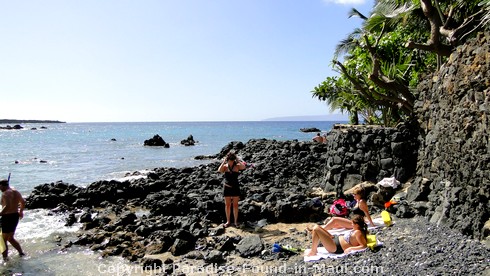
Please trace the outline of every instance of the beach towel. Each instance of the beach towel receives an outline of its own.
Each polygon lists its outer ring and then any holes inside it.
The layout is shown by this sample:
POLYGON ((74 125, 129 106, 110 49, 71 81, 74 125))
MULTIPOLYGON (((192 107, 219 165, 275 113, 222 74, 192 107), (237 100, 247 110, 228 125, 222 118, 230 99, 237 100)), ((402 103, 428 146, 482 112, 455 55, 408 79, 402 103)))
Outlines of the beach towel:
POLYGON ((363 252, 369 249, 374 249, 375 247, 382 246, 383 243, 378 240, 375 235, 368 235, 368 247, 363 249, 358 250, 347 253, 337 254, 328 252, 324 247, 318 247, 317 250, 317 254, 313 256, 305 256, 312 250, 310 249, 306 249, 305 252, 304 261, 307 262, 318 261, 322 259, 331 258, 337 259, 338 258, 342 258, 348 255, 360 252, 363 252))
MULTIPOLYGON (((374 229, 382 227, 386 227, 387 226, 384 221, 382 217, 378 217, 378 218, 373 219, 374 226, 373 226, 369 224, 368 226, 368 230, 374 229)), ((392 222, 391 220, 391 224, 394 224, 393 220, 392 222)))
POLYGON ((342 258, 348 255, 360 252, 364 252, 369 248, 366 248, 348 253, 337 254, 328 252, 324 247, 318 247, 317 250, 317 254, 313 256, 305 256, 312 250, 310 249, 306 249, 305 252, 304 261, 307 262, 317 261, 322 259, 331 258, 337 259, 338 258, 342 258))

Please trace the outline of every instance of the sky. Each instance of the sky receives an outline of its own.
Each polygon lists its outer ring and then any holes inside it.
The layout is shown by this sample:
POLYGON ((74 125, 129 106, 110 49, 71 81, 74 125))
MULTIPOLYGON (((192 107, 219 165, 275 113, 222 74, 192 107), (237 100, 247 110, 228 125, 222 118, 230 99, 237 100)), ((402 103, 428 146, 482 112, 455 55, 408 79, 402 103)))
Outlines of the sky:
POLYGON ((64 0, 22 1, 0 0, 0 119, 20 119, 57 120, 71 122, 258 121, 271 118, 297 116, 327 116, 332 113, 327 104, 312 97, 311 91, 328 76, 336 75, 331 66, 335 46, 363 22, 357 18, 348 18, 348 11, 355 8, 368 15, 375 0, 94 0, 74 1, 64 0))

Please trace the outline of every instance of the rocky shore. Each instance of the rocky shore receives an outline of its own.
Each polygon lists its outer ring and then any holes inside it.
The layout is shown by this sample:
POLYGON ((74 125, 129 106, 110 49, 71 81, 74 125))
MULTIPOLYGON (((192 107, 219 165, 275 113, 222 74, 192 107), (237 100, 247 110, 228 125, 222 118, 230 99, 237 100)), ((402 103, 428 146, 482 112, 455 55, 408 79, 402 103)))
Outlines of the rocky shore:
MULTIPOLYGON (((219 161, 195 167, 181 168, 156 168, 144 177, 131 181, 97 181, 85 188, 61 182, 39 185, 27 199, 29 209, 44 208, 68 214, 67 224, 82 223, 83 227, 77 239, 61 241, 60 246, 66 249, 74 244, 88 247, 104 256, 120 256, 148 268, 152 267, 159 274, 189 275, 235 273, 241 275, 261 274, 266 275, 284 274, 319 275, 337 269, 336 274, 351 274, 356 269, 379 269, 366 274, 395 275, 481 275, 489 272, 490 250, 481 243, 444 226, 431 224, 423 217, 410 218, 415 214, 403 200, 392 212, 396 223, 392 227, 375 231, 384 246, 375 251, 369 251, 334 260, 330 259, 312 263, 304 263, 302 254, 271 253, 274 242, 300 249, 309 246, 308 237, 304 230, 307 225, 324 220, 327 216, 325 209, 336 197, 338 190, 326 188, 326 166, 329 156, 329 144, 320 144, 311 142, 260 140, 228 143, 217 155, 202 158, 221 158, 232 148, 251 166, 240 175, 243 197, 240 203, 240 219, 242 227, 223 228, 224 216, 221 177, 217 172, 219 161)), ((407 182, 397 190, 390 190, 368 183, 370 194, 369 206, 372 214, 378 214, 381 210, 373 199, 388 201, 393 194, 402 193, 411 184, 407 182)))

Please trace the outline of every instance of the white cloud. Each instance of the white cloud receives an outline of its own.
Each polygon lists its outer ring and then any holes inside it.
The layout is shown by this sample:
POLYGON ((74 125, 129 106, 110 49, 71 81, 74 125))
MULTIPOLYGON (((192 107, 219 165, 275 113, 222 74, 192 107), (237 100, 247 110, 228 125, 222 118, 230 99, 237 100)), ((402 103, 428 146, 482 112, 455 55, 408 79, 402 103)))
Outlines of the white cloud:
POLYGON ((363 4, 367 1, 365 0, 323 0, 327 3, 332 3, 346 5, 359 4, 363 4))

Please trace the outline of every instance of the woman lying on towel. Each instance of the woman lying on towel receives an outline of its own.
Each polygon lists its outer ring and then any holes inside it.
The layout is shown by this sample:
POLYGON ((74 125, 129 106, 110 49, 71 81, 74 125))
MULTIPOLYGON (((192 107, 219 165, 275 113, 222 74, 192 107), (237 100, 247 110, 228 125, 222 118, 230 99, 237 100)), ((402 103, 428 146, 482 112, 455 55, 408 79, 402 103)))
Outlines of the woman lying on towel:
POLYGON ((320 242, 328 252, 337 254, 348 253, 366 248, 367 246, 367 241, 366 237, 367 233, 367 226, 363 217, 359 215, 355 215, 351 221, 351 228, 353 229, 342 235, 332 235, 321 226, 317 225, 311 230, 312 238, 312 247, 307 256, 315 256, 317 253, 317 249, 320 242))

